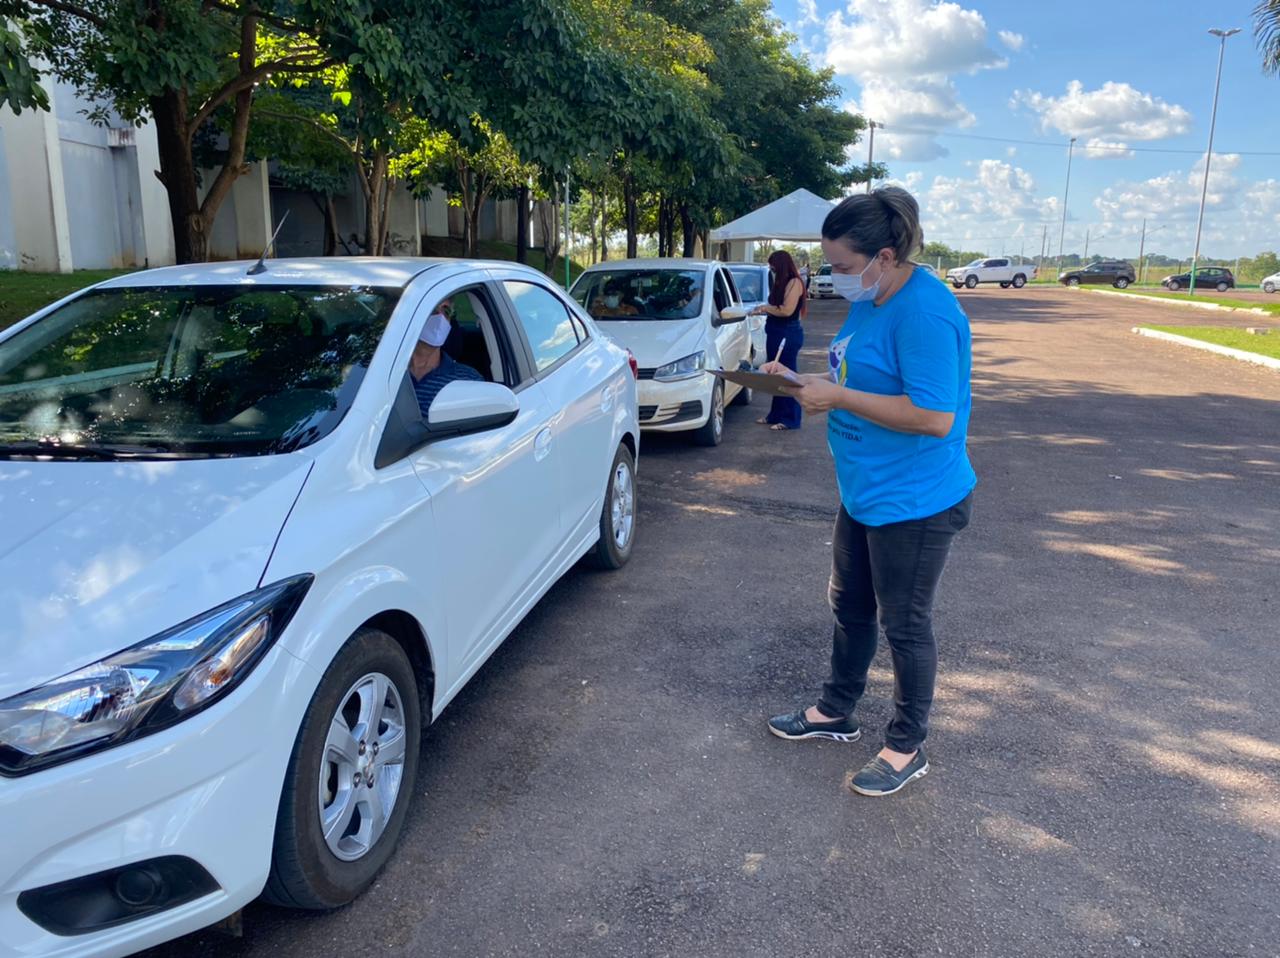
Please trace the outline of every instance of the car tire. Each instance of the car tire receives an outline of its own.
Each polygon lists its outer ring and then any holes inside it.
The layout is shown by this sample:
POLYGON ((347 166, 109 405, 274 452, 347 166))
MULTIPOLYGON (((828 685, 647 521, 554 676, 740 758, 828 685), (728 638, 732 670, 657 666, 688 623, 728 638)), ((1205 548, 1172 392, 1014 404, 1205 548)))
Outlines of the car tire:
POLYGON ((963 284, 959 282, 952 282, 951 284, 955 290, 959 290, 963 284))
POLYGON ((1114 285, 1116 289, 1126 289, 1130 283, 1129 279, 1125 277, 1120 277, 1115 280, 1114 285))
POLYGON ((694 432, 694 441, 698 446, 713 447, 720 445, 723 439, 725 408, 723 382, 717 379, 714 384, 710 400, 710 409, 706 423, 694 432))
POLYGON ((976 288, 979 282, 977 276, 970 275, 965 278, 964 282, 964 286, 969 289, 976 288))
POLYGON ((633 550, 636 526, 636 490, 634 458, 626 444, 619 446, 612 463, 600 519, 600 539, 587 557, 591 566, 604 570, 617 570, 627 563, 633 550))
POLYGON ((404 649, 389 634, 377 629, 361 628, 344 645, 325 672, 304 717, 287 768, 277 816, 271 866, 263 897, 274 904, 298 909, 325 910, 348 904, 369 886, 394 851, 415 789, 421 726, 417 679, 404 649), (352 809, 342 834, 326 839, 322 821, 326 807, 316 804, 327 788, 333 792, 330 808, 342 801, 337 817, 352 809), (348 726, 351 749, 344 753, 337 752, 333 740, 340 724, 348 726), (360 739, 361 732, 376 718, 377 731, 360 739), (381 703, 376 702, 376 689, 385 689, 381 703), (375 801, 383 821, 376 821, 375 801), (341 856, 333 849, 335 844, 345 853, 341 856), (388 753, 402 761, 388 761, 388 753))
POLYGON ((1216 290, 1221 293, 1226 292, 1231 288, 1229 283, 1224 282, 1220 282, 1216 284, 1216 290))
POLYGON ((1077 287, 1080 285, 1080 281, 1078 277, 1069 277, 1065 280, 1065 284, 1069 287, 1077 287))
POLYGON ((1171 291, 1179 291, 1181 288, 1181 284, 1176 280, 1171 280, 1166 284, 1166 288, 1171 291))
POLYGON ((1012 284, 1008 281, 1004 281, 999 284, 1002 289, 1008 289, 1012 284))
POLYGON ((747 406, 753 401, 754 395, 753 391, 748 387, 742 387, 729 405, 734 406, 747 406))
POLYGON ((1270 294, 1275 292, 1277 288, 1276 284, 1268 282, 1263 284, 1262 289, 1264 292, 1270 294))
POLYGON ((1025 275, 1021 274, 1018 274, 1013 277, 1012 284, 1015 289, 1020 289, 1025 286, 1027 281, 1025 275))

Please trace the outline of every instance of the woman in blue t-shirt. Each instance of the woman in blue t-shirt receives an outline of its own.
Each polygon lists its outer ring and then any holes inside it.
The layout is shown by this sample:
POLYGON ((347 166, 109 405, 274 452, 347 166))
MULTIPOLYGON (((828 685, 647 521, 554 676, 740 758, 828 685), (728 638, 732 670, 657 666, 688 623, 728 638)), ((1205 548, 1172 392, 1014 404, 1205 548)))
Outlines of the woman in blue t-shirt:
MULTIPOLYGON (((831 676, 815 706, 769 719, 770 730, 781 738, 856 741, 862 733, 852 714, 864 690, 882 624, 890 648, 895 676, 895 709, 880 752, 852 780, 853 789, 865 795, 889 795, 929 771, 923 747, 935 687, 937 652, 931 621, 933 601, 953 537, 968 524, 976 477, 966 454, 966 437, 971 405, 970 384, 971 341, 967 317, 948 288, 909 260, 923 242, 917 202, 901 187, 885 187, 846 198, 825 218, 821 242, 836 291, 852 302, 847 320, 830 347, 828 374, 804 376, 792 393, 807 414, 828 413, 829 446, 835 462, 841 504, 833 541, 833 566, 829 595, 835 618, 831 676)), ((781 364, 766 364, 764 371, 780 371, 781 364)))

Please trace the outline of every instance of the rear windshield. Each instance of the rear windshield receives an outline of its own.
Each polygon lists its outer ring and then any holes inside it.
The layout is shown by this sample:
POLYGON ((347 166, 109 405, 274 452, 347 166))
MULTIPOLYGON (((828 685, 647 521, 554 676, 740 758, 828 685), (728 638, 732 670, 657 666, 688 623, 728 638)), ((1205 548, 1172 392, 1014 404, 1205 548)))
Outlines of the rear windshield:
POLYGON ((69 303, 0 342, 0 456, 23 455, 36 447, 41 454, 147 456, 259 455, 297 450, 330 433, 350 406, 400 293, 395 289, 255 286, 128 287, 93 291, 69 303))
POLYGON ((676 268, 627 269, 594 271, 583 274, 573 286, 570 294, 598 321, 623 320, 675 320, 695 318, 701 314, 706 276, 703 270, 684 270, 676 268))

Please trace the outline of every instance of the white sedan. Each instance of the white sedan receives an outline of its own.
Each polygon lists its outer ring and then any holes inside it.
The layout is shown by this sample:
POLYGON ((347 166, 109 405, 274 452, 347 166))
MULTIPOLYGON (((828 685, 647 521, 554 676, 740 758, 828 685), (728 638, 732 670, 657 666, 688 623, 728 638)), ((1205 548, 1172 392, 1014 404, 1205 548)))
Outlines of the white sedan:
POLYGON ((1261 289, 1268 294, 1276 292, 1280 287, 1280 273, 1276 273, 1264 278, 1260 284, 1261 289))
POLYGON ((332 909, 361 893, 392 853, 413 794, 421 734, 553 583, 585 554, 607 569, 625 564, 634 543, 638 428, 634 361, 542 274, 513 264, 395 259, 273 260, 255 274, 244 263, 166 268, 117 277, 55 305, 0 335, 0 796, 0 953, 117 957, 222 920, 265 891, 274 903, 332 909), (444 351, 479 374, 443 385, 423 418, 408 369, 425 319, 444 305, 453 315, 444 351))

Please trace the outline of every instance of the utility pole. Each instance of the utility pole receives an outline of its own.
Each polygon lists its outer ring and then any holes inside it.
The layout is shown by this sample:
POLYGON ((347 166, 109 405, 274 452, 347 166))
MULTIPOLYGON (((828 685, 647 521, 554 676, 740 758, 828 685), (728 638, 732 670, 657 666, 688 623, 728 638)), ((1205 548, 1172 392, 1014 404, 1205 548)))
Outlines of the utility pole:
POLYGON ((1088 262, 1088 253, 1090 234, 1089 227, 1086 230, 1086 237, 1084 247, 1083 260, 1086 266, 1088 262))
POLYGON ((1042 244, 1037 269, 1037 275, 1039 276, 1043 271, 1043 262, 1046 250, 1047 232, 1047 224, 1044 224, 1042 230, 1042 244))
POLYGON ((869 193, 871 189, 874 145, 874 131, 879 125, 882 129, 884 125, 871 120, 869 124, 868 174, 866 184, 866 192, 869 193))
POLYGON ((1071 137, 1069 145, 1068 163, 1064 193, 1061 230, 1060 230, 1059 253, 1057 271, 1059 279, 1062 272, 1064 251, 1063 246, 1065 234, 1065 225, 1067 214, 1067 207, 1069 192, 1070 177, 1074 144, 1077 138, 1071 137))
POLYGON ((1205 158, 1205 167, 1191 268, 1188 294, 1194 297, 1196 284, 1196 270, 1200 247, 1201 232, 1209 177, 1221 75, 1225 49, 1225 40, 1240 31, 1239 27, 1227 30, 1211 29, 1209 33, 1220 38, 1220 51, 1215 81, 1208 146, 1205 158))

